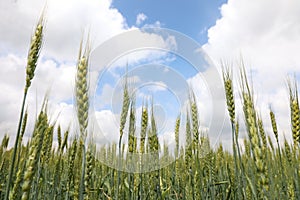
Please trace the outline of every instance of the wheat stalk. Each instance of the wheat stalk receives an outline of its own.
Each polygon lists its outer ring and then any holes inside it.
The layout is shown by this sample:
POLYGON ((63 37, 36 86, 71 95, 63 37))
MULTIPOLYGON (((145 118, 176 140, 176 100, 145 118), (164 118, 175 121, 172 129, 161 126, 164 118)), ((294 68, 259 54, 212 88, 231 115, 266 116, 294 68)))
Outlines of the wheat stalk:
POLYGON ((6 189, 5 200, 8 200, 10 191, 10 187, 12 182, 12 178, 14 175, 14 167, 19 140, 22 123, 23 116, 26 99, 28 90, 31 84, 32 78, 33 80, 35 69, 36 71, 37 62, 39 57, 43 39, 44 20, 44 16, 43 13, 35 29, 35 31, 31 39, 31 42, 27 60, 26 73, 26 82, 24 90, 23 99, 21 110, 16 138, 12 156, 9 175, 8 180, 7 188, 6 189))
POLYGON ((258 133, 257 116, 254 106, 253 98, 252 96, 252 92, 249 86, 246 75, 245 70, 244 68, 242 72, 241 73, 242 87, 243 109, 245 117, 246 126, 249 137, 254 160, 257 172, 257 183, 256 181, 257 187, 258 197, 261 198, 267 198, 267 196, 269 189, 268 182, 268 178, 266 166, 264 158, 264 155, 262 151, 260 138, 258 133))
POLYGON ((288 80, 288 84, 290 103, 291 117, 292 131, 294 142, 295 149, 300 143, 300 111, 299 104, 297 86, 295 81, 294 86, 293 88, 290 80, 288 80))
POLYGON ((30 194, 31 184, 33 180, 34 175, 37 169, 38 162, 39 160, 43 142, 44 134, 48 126, 47 121, 47 116, 42 110, 39 115, 35 129, 33 135, 33 139, 31 142, 29 153, 29 157, 26 163, 26 170, 24 174, 24 181, 22 187, 22 200, 26 200, 30 199, 30 194))
POLYGON ((88 122, 89 110, 89 88, 88 73, 89 67, 88 69, 89 61, 90 49, 89 40, 83 53, 82 50, 82 42, 79 50, 79 54, 77 66, 77 70, 75 86, 76 105, 77 111, 77 118, 79 123, 80 135, 79 141, 82 146, 82 157, 81 176, 79 192, 79 199, 82 200, 84 199, 84 183, 86 154, 85 144, 87 135, 88 122))

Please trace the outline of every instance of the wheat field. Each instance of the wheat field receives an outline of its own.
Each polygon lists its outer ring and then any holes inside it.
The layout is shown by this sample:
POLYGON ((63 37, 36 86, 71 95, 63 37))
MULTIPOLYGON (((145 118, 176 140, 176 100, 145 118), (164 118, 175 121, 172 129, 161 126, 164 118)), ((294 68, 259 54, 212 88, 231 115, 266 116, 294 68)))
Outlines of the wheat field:
POLYGON ((298 91, 296 81, 290 80, 288 85, 291 128, 293 143, 286 141, 281 147, 278 135, 276 116, 271 108, 269 118, 272 125, 273 133, 265 132, 264 122, 255 108, 254 95, 243 67, 240 72, 241 82, 241 88, 233 88, 231 69, 223 67, 223 77, 228 113, 230 119, 232 135, 232 152, 225 150, 221 144, 216 148, 212 148, 208 137, 201 133, 199 126, 199 112, 195 95, 191 93, 189 105, 184 115, 179 115, 174 125, 174 135, 176 143, 173 153, 166 145, 159 142, 157 134, 156 119, 153 109, 153 102, 144 105, 141 116, 136 116, 135 97, 130 95, 127 83, 124 84, 122 109, 121 113, 118 143, 99 148, 95 143, 87 140, 89 120, 89 84, 88 73, 90 49, 89 44, 81 44, 77 65, 75 96, 79 133, 74 139, 69 135, 77 135, 69 130, 62 130, 59 124, 51 123, 47 105, 47 97, 43 102, 37 116, 31 138, 27 141, 23 141, 28 115, 32 114, 25 111, 27 94, 35 75, 38 60, 42 47, 44 31, 44 16, 42 16, 37 25, 30 44, 26 69, 26 82, 24 87, 23 102, 19 120, 18 129, 13 147, 8 148, 10 136, 6 135, 2 140, 0 148, 0 199, 81 199, 191 199, 195 200, 202 199, 299 199, 300 195, 299 155, 300 133, 300 115, 298 91), (100 156, 105 159, 120 166, 133 159, 132 155, 151 153, 152 162, 138 160, 138 171, 143 173, 131 173, 122 168, 118 170, 110 167, 101 162, 100 156), (241 93, 243 118, 248 135, 243 144, 239 143, 239 122, 236 116, 236 98, 234 94, 235 89, 241 93), (167 159, 172 163, 164 167, 154 166, 144 166, 152 163, 160 163, 160 159, 167 159), (180 129, 185 130, 185 146, 179 145, 179 135, 180 129), (136 133, 136 122, 139 117, 141 124, 140 138, 134 137, 136 133), (130 133, 126 139, 128 143, 128 148, 124 148, 122 141, 125 130, 130 133), (58 139, 58 145, 54 145, 54 134, 58 139), (272 143, 270 136, 275 137, 276 143, 272 143), (145 171, 144 167, 151 169, 145 171))

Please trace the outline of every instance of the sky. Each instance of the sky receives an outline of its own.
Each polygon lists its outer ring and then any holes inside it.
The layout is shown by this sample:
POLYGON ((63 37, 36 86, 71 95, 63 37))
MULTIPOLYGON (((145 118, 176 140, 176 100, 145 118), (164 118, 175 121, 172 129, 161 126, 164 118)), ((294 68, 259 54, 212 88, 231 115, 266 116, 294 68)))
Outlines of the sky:
POLYGON ((158 23, 162 25, 162 27, 172 29, 180 32, 187 35, 195 40, 201 44, 205 44, 207 41, 207 32, 208 28, 214 25, 217 19, 221 17, 220 11, 219 9, 222 4, 226 2, 225 0, 193 0, 186 2, 181 1, 183 0, 165 1, 161 1, 157 0, 151 1, 129 0, 127 1, 117 0, 112 2, 112 6, 118 9, 121 14, 126 18, 126 21, 129 26, 137 25, 139 26, 147 24, 153 24, 158 23))
MULTIPOLYGON (((229 119, 225 110, 221 105, 225 105, 224 94, 215 91, 213 80, 221 79, 220 74, 213 74, 214 69, 220 72, 220 59, 233 64, 235 93, 237 101, 237 109, 241 110, 238 77, 241 57, 252 80, 255 94, 255 104, 264 122, 267 131, 272 137, 270 121, 268 115, 270 104, 277 117, 280 141, 286 138, 291 141, 289 114, 288 95, 286 84, 287 76, 294 74, 300 78, 300 62, 299 58, 300 46, 300 2, 296 0, 255 0, 251 1, 241 0, 200 0, 182 1, 178 0, 166 1, 126 0, 48 0, 46 12, 46 29, 43 48, 32 86, 29 92, 27 104, 29 115, 29 123, 24 139, 30 137, 34 121, 44 95, 49 91, 49 112, 52 122, 57 118, 64 130, 70 126, 74 128, 75 112, 73 105, 73 95, 77 56, 81 39, 89 33, 92 45, 90 76, 93 124, 102 135, 95 136, 97 142, 103 143, 107 140, 118 140, 118 125, 122 95, 122 81, 127 68, 130 83, 136 87, 137 107, 138 117, 144 100, 153 97, 160 133, 160 140, 171 144, 175 141, 172 132, 176 116, 186 104, 187 97, 184 92, 188 87, 192 87, 198 100, 201 127, 205 129, 215 122, 222 126, 222 134, 209 135, 213 141, 221 141, 226 148, 230 149, 231 143, 229 119), (203 71, 195 68, 190 61, 191 57, 182 57, 178 54, 185 43, 197 43, 199 60, 210 67, 203 71), (214 120, 216 116, 223 120, 214 120), (161 33, 159 30, 169 31, 161 33)), ((0 112, 0 139, 6 134, 10 135, 12 144, 16 131, 25 79, 26 58, 32 32, 47 1, 37 0, 0 0, 0 112)), ((237 112, 239 120, 243 123, 243 113, 237 112)), ((247 136, 241 133, 240 141, 247 136)))

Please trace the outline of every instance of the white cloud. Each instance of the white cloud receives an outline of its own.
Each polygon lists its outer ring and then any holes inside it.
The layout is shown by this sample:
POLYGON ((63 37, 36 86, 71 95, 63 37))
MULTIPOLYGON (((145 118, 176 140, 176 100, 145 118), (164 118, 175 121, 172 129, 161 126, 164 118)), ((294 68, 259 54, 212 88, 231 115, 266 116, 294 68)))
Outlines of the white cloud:
MULTIPOLYGON (((77 57, 80 40, 86 30, 90 28, 91 39, 94 45, 98 45, 113 36, 127 29, 127 25, 123 16, 119 13, 117 9, 111 8, 111 0, 101 0, 103 1, 91 0, 86 1, 80 0, 66 0, 62 1, 58 0, 51 0, 47 2, 46 17, 47 21, 46 26, 45 42, 43 54, 45 54, 49 57, 53 57, 57 60, 75 60, 77 57)), ((28 47, 30 36, 37 21, 46 2, 46 1, 28 0, 24 0, 20 1, 1 1, 0 23, 2 27, 0 31, 1 38, 0 40, 2 45, 0 47, 1 52, 9 50, 17 53, 24 54, 26 53, 28 47)))
MULTIPOLYGON (((70 122, 74 122, 75 115, 72 103, 76 67, 75 67, 78 54, 80 40, 90 29, 90 38, 94 49, 95 47, 116 35, 132 29, 127 26, 125 19, 117 9, 111 7, 111 0, 67 0, 63 1, 55 0, 47 0, 45 38, 40 59, 27 101, 30 119, 26 136, 29 136, 33 127, 34 120, 45 94, 49 91, 49 112, 51 118, 55 118, 59 115, 59 121, 65 129, 69 126, 70 122)), ((46 1, 30 0, 24 0, 20 1, 0 1, 0 21, 1 25, 0 36, 0 81, 0 94, 2 98, 0 100, 0 140, 5 132, 11 135, 11 144, 15 133, 18 119, 25 80, 25 74, 26 58, 31 36, 46 1)), ((174 45, 174 41, 170 39, 165 39, 153 33, 145 33, 139 32, 139 35, 137 44, 166 47, 174 45)), ((90 72, 90 91, 94 93, 99 69, 92 68, 90 72)), ((136 63, 140 59, 144 59, 148 54, 144 54, 135 59, 136 63)), ((119 45, 127 45, 120 42, 119 45)), ((107 126, 112 125, 107 122, 107 126)))
POLYGON ((143 13, 139 13, 136 18, 136 25, 138 26, 142 24, 147 18, 147 16, 143 13))
POLYGON ((96 112, 95 115, 96 119, 95 123, 94 136, 95 138, 98 143, 113 142, 117 142, 119 138, 119 116, 116 115, 109 110, 101 110, 103 111, 96 112))
MULTIPOLYGON (((241 53, 251 65, 252 69, 265 73, 270 73, 271 68, 277 72, 283 72, 283 76, 288 71, 300 71, 298 55, 297 53, 300 47, 300 39, 299 35, 300 27, 298 20, 300 16, 300 2, 295 0, 290 0, 288 4, 282 0, 275 1, 267 0, 263 2, 256 0, 250 2, 245 0, 239 1, 235 0, 231 0, 221 7, 222 18, 216 22, 215 26, 209 29, 208 33, 209 41, 203 48, 215 59, 237 59, 241 53)), ((277 79, 280 77, 281 73, 275 73, 277 79)), ((270 78, 266 77, 270 82, 270 78)))
MULTIPOLYGON (((47 2, 45 39, 41 57, 29 93, 27 100, 29 115, 28 127, 26 137, 30 135, 36 115, 45 94, 49 91, 49 114, 53 120, 59 115, 58 119, 64 129, 68 127, 70 123, 74 121, 74 114, 72 100, 76 68, 75 65, 78 53, 80 40, 83 35, 84 30, 91 28, 91 37, 93 44, 98 44, 115 35, 124 31, 128 28, 123 17, 116 9, 111 8, 111 0, 98 1, 94 0, 84 1, 79 0, 71 1, 68 0, 64 1, 52 0, 47 2)), ((0 63, 2 67, 0 69, 0 96, 1 94, 0 107, 1 112, 0 119, 0 139, 5 132, 11 135, 11 143, 14 137, 18 120, 25 81, 25 74, 26 58, 31 35, 37 22, 46 1, 25 0, 23 1, 1 1, 0 23, 2 27, 0 31, 0 63)), ((97 73, 91 72, 90 79, 94 82, 97 73)), ((91 91, 95 85, 91 83, 91 91)))
POLYGON ((156 81, 158 82, 153 82, 149 83, 148 90, 154 93, 154 92, 163 91, 167 90, 168 86, 162 81, 156 81))
MULTIPOLYGON (((221 59, 225 59, 234 63, 239 60, 241 55, 244 59, 247 68, 252 70, 252 76, 255 93, 257 94, 255 99, 262 115, 267 129, 270 130, 270 122, 268 114, 268 108, 270 102, 274 110, 277 114, 281 138, 284 131, 287 138, 291 140, 291 135, 289 125, 289 107, 287 99, 286 78, 288 73, 300 73, 300 62, 299 58, 300 46, 300 25, 299 21, 300 15, 300 2, 296 0, 291 0, 287 1, 281 0, 274 1, 270 0, 261 1, 257 0, 252 1, 240 0, 230 0, 221 7, 222 18, 217 21, 215 26, 211 27, 208 31, 208 43, 202 46, 208 54, 216 63, 221 59)), ((234 71, 238 71, 238 64, 236 64, 234 71)), ((242 115, 239 119, 243 120, 242 115)), ((271 131, 268 132, 272 135, 271 131)))
POLYGON ((211 95, 209 89, 206 84, 207 84, 201 75, 202 74, 197 74, 197 75, 187 80, 189 85, 191 86, 196 97, 199 115, 199 118, 201 122, 201 125, 204 126, 208 127, 210 125, 212 117, 212 106, 211 95))
MULTIPOLYGON (((116 70, 116 67, 124 67, 128 64, 129 65, 135 65, 139 64, 143 62, 148 63, 158 62, 164 59, 170 59, 170 54, 169 56, 168 51, 173 51, 177 49, 177 45, 175 36, 169 35, 165 37, 160 34, 162 33, 156 33, 148 32, 134 28, 133 28, 124 35, 119 38, 117 38, 113 41, 118 45, 118 49, 114 46, 109 46, 107 51, 105 53, 107 57, 111 57, 110 53, 115 55, 116 51, 121 52, 117 55, 120 57, 115 57, 111 60, 108 61, 110 65, 109 68, 110 71, 116 70)), ((99 65, 97 61, 98 66, 104 65, 105 59, 101 59, 103 60, 99 60, 99 65)))
MULTIPOLYGON (((75 67, 70 65, 63 64, 59 65, 50 60, 46 60, 41 62, 36 70, 36 74, 32 82, 32 85, 29 91, 26 108, 28 106, 29 116, 29 123, 28 131, 32 130, 33 122, 41 103, 45 95, 49 90, 49 113, 52 119, 53 118, 57 117, 60 111, 59 120, 63 127, 66 128, 72 120, 70 113, 72 109, 72 105, 65 103, 72 100, 73 85, 75 72, 75 67)), ((20 57, 10 54, 6 56, 0 57, 0 62, 3 67, 0 68, 0 96, 1 94, 0 107, 1 112, 0 119, 0 127, 1 135, 7 133, 13 137, 17 127, 18 118, 20 111, 23 95, 23 89, 25 82, 25 70, 26 60, 24 57, 20 57)))

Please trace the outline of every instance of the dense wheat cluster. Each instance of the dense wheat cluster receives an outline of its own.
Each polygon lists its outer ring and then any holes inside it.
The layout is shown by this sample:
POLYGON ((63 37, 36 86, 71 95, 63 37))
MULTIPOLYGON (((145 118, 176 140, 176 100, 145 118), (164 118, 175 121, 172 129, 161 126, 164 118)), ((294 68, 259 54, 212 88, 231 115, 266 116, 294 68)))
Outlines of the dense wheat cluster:
POLYGON ((274 108, 270 108, 270 121, 274 132, 265 131, 264 122, 256 109, 252 90, 243 67, 241 71, 241 86, 240 91, 247 134, 243 144, 239 144, 239 123, 236 116, 235 98, 231 70, 224 68, 223 78, 229 117, 232 130, 232 151, 225 151, 221 144, 215 148, 211 147, 208 136, 200 131, 199 112, 196 95, 192 92, 185 113, 180 113, 174 122, 174 137, 175 141, 174 150, 170 150, 169 146, 160 143, 158 137, 155 114, 153 110, 153 102, 144 102, 141 116, 136 115, 136 98, 129 91, 127 81, 124 85, 118 143, 99 147, 93 140, 86 141, 87 134, 94 135, 98 133, 89 133, 89 86, 88 77, 89 51, 88 47, 83 53, 81 47, 77 64, 77 70, 75 94, 79 133, 72 133, 68 130, 62 130, 60 125, 56 122, 51 123, 46 98, 42 104, 37 116, 31 138, 27 141, 22 141, 26 127, 28 115, 35 115, 26 111, 26 96, 34 77, 43 37, 43 18, 41 18, 32 37, 28 60, 24 98, 16 140, 12 148, 8 148, 10 136, 5 135, 0 146, 0 199, 81 199, 191 199, 195 200, 204 199, 298 199, 300 195, 299 143, 300 129, 300 116, 298 92, 296 81, 289 81, 288 85, 291 128, 293 143, 286 141, 281 147, 278 135, 278 130, 274 108), (102 163, 100 157, 117 165, 119 170, 110 167, 102 163), (143 155, 147 153, 152 155, 151 162, 139 157, 132 155, 143 155), (171 164, 161 167, 159 165, 161 160, 168 160, 171 164), (134 161, 138 169, 131 169, 126 164, 134 161), (180 144, 180 133, 185 135, 185 145, 180 144), (141 133, 137 133, 136 122, 140 119, 141 133), (127 143, 122 143, 125 130, 128 134, 127 143), (273 133, 277 144, 273 144, 270 137, 273 133), (56 133, 58 141, 52 141, 56 133), (135 171, 141 173, 131 173, 125 171, 135 171))

